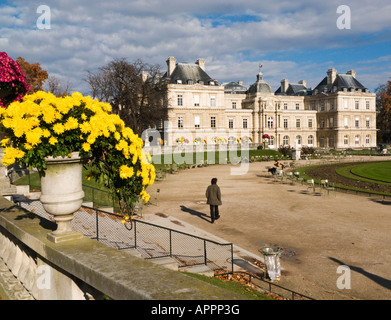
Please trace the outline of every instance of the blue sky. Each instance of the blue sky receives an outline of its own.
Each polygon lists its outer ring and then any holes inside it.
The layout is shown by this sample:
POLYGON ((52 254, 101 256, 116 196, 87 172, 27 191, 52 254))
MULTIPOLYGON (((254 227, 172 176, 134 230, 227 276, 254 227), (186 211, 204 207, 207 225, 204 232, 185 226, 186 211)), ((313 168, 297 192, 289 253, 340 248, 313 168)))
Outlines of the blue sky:
POLYGON ((336 10, 342 3, 337 0, 322 2, 304 0, 271 2, 263 0, 249 0, 245 1, 229 0, 220 1, 200 0, 196 1, 178 0, 117 0, 107 1, 77 0, 59 1, 24 0, 8 1, 0 0, 0 51, 5 51, 13 58, 21 56, 31 63, 39 62, 45 70, 65 82, 70 80, 73 90, 88 94, 89 88, 84 80, 87 70, 93 71, 115 58, 127 58, 130 62, 140 58, 151 64, 159 64, 165 71, 167 58, 172 55, 180 62, 194 62, 199 58, 206 59, 206 73, 221 82, 242 80, 247 87, 255 81, 261 63, 265 79, 276 91, 284 77, 294 83, 305 79, 309 87, 315 87, 326 75, 327 69, 334 67, 341 73, 354 69, 360 82, 372 91, 380 84, 386 83, 391 78, 391 2, 387 0, 352 0, 343 2, 350 10, 351 29, 339 29, 336 22, 341 15, 336 10), (42 13, 37 13, 37 8, 44 3, 50 10, 50 29, 39 29, 36 23, 42 13))

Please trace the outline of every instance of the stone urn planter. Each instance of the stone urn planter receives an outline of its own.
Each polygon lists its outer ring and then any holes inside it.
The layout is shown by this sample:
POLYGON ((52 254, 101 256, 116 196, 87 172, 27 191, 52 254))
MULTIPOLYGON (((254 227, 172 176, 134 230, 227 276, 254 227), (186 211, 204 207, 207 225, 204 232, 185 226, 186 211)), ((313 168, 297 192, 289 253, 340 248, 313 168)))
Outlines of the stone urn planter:
POLYGON ((40 200, 45 210, 54 217, 57 224, 57 229, 47 235, 48 239, 55 243, 79 239, 83 237, 81 233, 77 232, 72 225, 74 214, 81 206, 84 198, 84 192, 82 189, 82 172, 83 164, 78 152, 73 152, 70 157, 46 157, 47 168, 41 176, 41 195, 40 200))

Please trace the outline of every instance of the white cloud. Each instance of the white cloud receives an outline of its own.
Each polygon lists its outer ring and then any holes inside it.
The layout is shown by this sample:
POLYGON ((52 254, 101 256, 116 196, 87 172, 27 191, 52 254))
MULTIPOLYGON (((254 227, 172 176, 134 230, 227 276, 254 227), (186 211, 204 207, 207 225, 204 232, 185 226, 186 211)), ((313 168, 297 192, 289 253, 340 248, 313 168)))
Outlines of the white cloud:
POLYGON ((352 10, 352 30, 339 30, 336 26, 337 15, 336 10, 341 1, 314 2, 309 0, 271 2, 264 0, 248 0, 244 3, 236 0, 213 1, 207 0, 189 1, 161 0, 65 1, 47 0, 45 4, 51 8, 51 30, 37 30, 35 23, 39 15, 35 11, 42 1, 21 0, 0 7, 1 28, 0 49, 6 51, 13 57, 21 56, 32 62, 39 62, 50 73, 61 74, 80 87, 86 86, 81 79, 85 76, 86 70, 93 70, 115 58, 125 57, 132 61, 138 58, 150 63, 159 63, 164 69, 166 57, 173 55, 180 61, 192 62, 201 57, 207 59, 207 71, 219 80, 243 80, 250 84, 255 81, 259 61, 263 60, 268 67, 264 72, 274 89, 282 78, 287 77, 293 81, 313 79, 313 87, 323 78, 330 59, 318 60, 297 63, 290 52, 346 47, 372 41, 371 32, 377 33, 372 37, 379 37, 391 28, 391 23, 388 17, 391 7, 387 0, 374 0, 344 1, 352 10), (284 58, 278 59, 273 58, 273 53, 284 53, 284 58))

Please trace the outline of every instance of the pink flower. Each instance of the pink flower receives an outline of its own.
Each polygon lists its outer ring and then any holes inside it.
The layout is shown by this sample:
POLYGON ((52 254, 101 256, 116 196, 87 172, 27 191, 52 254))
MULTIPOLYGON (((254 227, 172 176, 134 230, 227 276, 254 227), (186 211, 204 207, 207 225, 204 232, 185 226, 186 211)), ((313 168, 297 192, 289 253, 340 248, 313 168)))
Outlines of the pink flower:
POLYGON ((20 101, 26 93, 30 90, 30 86, 27 84, 25 75, 22 72, 18 63, 8 56, 6 52, 0 52, 0 107, 5 108, 13 101, 20 101))

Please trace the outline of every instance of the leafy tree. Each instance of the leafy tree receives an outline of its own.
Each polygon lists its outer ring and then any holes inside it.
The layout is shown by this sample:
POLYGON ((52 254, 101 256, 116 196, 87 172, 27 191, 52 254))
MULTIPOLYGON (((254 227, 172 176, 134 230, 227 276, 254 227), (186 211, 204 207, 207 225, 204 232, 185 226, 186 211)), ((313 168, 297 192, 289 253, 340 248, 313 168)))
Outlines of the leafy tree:
POLYGON ((167 119, 167 105, 166 101, 167 89, 167 82, 164 78, 159 65, 152 65, 145 63, 141 60, 137 60, 130 64, 124 57, 120 59, 116 59, 102 67, 95 73, 88 71, 87 81, 92 92, 92 96, 100 101, 109 102, 112 106, 112 111, 120 116, 127 126, 131 127, 136 134, 140 135, 146 129, 155 127, 158 121, 167 119))
POLYGON ((388 81, 387 84, 380 85, 375 91, 377 96, 376 100, 377 116, 378 141, 386 143, 391 141, 391 81, 388 81))
POLYGON ((19 65, 23 73, 25 74, 27 83, 30 87, 30 89, 27 94, 30 94, 40 90, 43 90, 43 86, 45 81, 48 77, 48 75, 47 71, 43 70, 40 65, 40 63, 35 63, 31 64, 21 57, 17 57, 16 61, 19 65))

